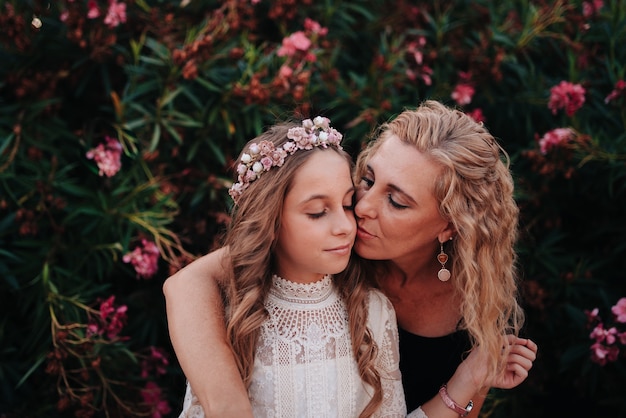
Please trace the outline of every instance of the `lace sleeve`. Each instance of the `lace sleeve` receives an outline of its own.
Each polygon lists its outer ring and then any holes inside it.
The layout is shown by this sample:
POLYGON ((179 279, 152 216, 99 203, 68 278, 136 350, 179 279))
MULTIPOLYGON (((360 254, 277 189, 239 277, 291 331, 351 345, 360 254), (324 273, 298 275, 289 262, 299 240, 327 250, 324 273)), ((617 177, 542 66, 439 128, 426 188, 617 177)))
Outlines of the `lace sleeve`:
POLYGON ((196 395, 194 393, 188 381, 186 387, 186 391, 183 403, 183 408, 178 418, 206 418, 202 407, 196 395))
POLYGON ((406 408, 399 364, 398 334, 396 317, 391 302, 379 291, 370 291, 368 323, 379 348, 377 366, 381 376, 383 393, 383 404, 375 416, 376 418, 406 417, 406 408))
POLYGON ((425 414, 421 408, 422 407, 418 407, 418 408, 407 415, 407 418, 427 418, 429 417, 425 414))

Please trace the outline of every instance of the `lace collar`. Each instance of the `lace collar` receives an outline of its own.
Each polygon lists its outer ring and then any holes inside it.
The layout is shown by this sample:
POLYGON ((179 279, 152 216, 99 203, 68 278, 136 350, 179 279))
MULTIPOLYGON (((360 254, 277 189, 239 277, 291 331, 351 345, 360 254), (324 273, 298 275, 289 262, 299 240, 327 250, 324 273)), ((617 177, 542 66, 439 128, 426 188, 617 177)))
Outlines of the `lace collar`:
POLYGON ((333 291, 332 275, 325 275, 322 280, 316 282, 304 284, 286 280, 274 274, 272 278, 272 288, 269 292, 282 299, 304 303, 316 303, 325 300, 333 291))

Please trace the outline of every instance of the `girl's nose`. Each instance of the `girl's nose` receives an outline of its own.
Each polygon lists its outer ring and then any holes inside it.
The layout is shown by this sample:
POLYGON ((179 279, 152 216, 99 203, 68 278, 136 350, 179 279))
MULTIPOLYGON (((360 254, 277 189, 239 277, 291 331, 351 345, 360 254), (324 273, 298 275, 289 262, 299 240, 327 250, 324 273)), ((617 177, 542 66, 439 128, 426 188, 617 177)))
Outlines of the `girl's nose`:
POLYGON ((356 227, 356 220, 352 212, 343 210, 338 217, 334 229, 336 234, 339 235, 343 235, 343 234, 347 235, 351 234, 355 231, 356 227))

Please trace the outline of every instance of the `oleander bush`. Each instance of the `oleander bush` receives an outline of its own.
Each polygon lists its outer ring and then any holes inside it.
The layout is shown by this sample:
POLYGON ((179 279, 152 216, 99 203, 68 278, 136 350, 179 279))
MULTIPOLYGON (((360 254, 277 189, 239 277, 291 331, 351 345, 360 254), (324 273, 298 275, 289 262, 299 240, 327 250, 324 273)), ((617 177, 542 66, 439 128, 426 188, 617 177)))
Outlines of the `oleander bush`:
POLYGON ((215 247, 228 219, 231 164, 243 144, 271 123, 295 116, 327 115, 344 135, 348 151, 356 155, 376 125, 429 98, 445 101, 484 123, 499 139, 512 158, 522 219, 519 246, 519 266, 527 323, 524 332, 540 344, 539 356, 526 383, 511 391, 492 390, 482 414, 490 417, 623 416, 626 412, 623 384, 626 380, 626 68, 626 5, 623 0, 445 1, 324 0, 0 0, 0 351, 0 417, 178 416, 185 382, 169 343, 161 285, 168 275, 215 247))

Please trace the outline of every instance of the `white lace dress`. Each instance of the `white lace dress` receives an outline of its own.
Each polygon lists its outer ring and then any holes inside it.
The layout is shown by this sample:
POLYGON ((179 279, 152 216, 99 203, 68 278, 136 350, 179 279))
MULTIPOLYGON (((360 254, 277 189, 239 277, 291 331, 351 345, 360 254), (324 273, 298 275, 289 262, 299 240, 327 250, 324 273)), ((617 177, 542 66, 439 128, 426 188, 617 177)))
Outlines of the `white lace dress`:
MULTIPOLYGON (((255 360, 249 395, 255 417, 281 418, 286 417, 357 417, 371 398, 371 390, 360 379, 356 363, 352 352, 347 313, 344 303, 337 293, 329 276, 318 282, 310 284, 298 284, 273 276, 273 287, 265 304, 269 317, 262 327, 256 351, 255 360)), ((368 324, 379 348, 378 357, 378 368, 381 374, 384 397, 383 404, 375 417, 406 417, 406 409, 399 368, 397 323, 394 310, 387 298, 378 291, 371 290, 369 300, 369 317, 368 324)), ((204 418, 203 410, 188 383, 181 418, 204 418)), ((419 408, 410 417, 425 417, 419 408)))

